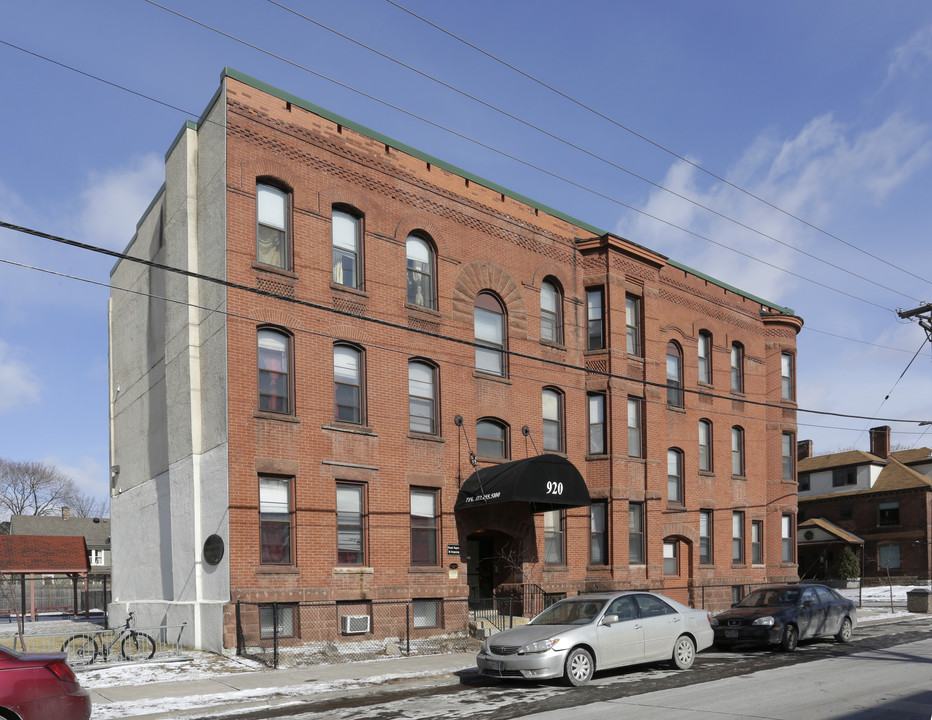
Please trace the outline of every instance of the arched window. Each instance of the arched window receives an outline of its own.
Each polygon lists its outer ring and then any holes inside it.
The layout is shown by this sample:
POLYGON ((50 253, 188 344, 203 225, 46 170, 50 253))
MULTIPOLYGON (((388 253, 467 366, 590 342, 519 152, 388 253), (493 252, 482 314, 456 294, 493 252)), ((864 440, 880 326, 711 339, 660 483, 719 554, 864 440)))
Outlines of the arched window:
POLYGON ((256 189, 257 246, 256 251, 256 260, 260 263, 283 269, 290 269, 290 205, 288 192, 265 183, 258 183, 256 189))
POLYGON ((668 503, 677 504, 681 504, 684 502, 683 495, 683 453, 678 449, 672 448, 667 451, 668 479, 668 503))
POLYGON ((549 280, 544 280, 541 285, 540 297, 541 319, 541 340, 559 344, 563 343, 562 322, 562 295, 556 284, 549 280))
POLYGON ((363 355, 360 349, 346 345, 334 345, 334 381, 335 419, 340 422, 359 424, 364 423, 364 386, 363 355))
POLYGON ((476 433, 477 439, 477 452, 479 456, 491 458, 508 459, 509 455, 508 440, 508 430, 506 425, 500 421, 488 418, 478 420, 476 433))
POLYGON ((542 393, 543 439, 543 449, 547 451, 562 452, 564 448, 563 411, 563 394, 557 390, 550 388, 544 388, 542 393))
POLYGON ((699 467, 700 471, 711 472, 713 468, 712 439, 712 422, 706 419, 701 419, 698 426, 699 444, 699 467))
POLYGON ((712 336, 708 331, 702 330, 698 336, 698 382, 708 384, 712 384, 712 358, 711 354, 712 348, 712 336))
POLYGON ((432 246, 426 239, 414 234, 410 234, 406 241, 407 303, 431 309, 436 309, 434 286, 434 255, 432 246))
POLYGON ((741 343, 733 342, 731 348, 731 357, 730 361, 731 371, 731 388, 732 392, 743 393, 745 388, 744 373, 744 348, 741 343))
POLYGON ((504 308, 498 299, 492 294, 488 292, 482 292, 477 295, 474 308, 474 329, 477 346, 475 350, 476 369, 481 372, 502 376, 506 374, 505 354, 507 341, 504 308))
POLYGON ((332 243, 333 273, 332 280, 334 284, 356 289, 362 289, 362 218, 346 209, 340 209, 335 207, 332 212, 332 243))
POLYGON ((290 364, 291 352, 291 336, 277 330, 264 328, 258 331, 258 366, 259 410, 269 412, 288 414, 292 413, 290 364))
POLYGON ((745 447, 744 430, 739 425, 732 427, 732 474, 736 476, 745 476, 745 447))
POLYGON ((409 405, 409 431, 429 434, 437 434, 437 421, 436 370, 434 366, 423 361, 410 361, 408 365, 409 405))
POLYGON ((671 341, 667 346, 666 362, 667 384, 667 401, 668 405, 682 408, 684 404, 683 389, 682 352, 678 344, 671 341))

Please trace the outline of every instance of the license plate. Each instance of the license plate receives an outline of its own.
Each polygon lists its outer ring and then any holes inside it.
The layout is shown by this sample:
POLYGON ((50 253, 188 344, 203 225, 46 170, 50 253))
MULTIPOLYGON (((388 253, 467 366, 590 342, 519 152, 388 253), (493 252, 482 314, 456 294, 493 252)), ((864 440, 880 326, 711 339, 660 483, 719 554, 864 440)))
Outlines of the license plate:
POLYGON ((738 636, 738 630, 730 629, 732 630, 725 630, 725 637, 728 638, 737 638, 738 636))

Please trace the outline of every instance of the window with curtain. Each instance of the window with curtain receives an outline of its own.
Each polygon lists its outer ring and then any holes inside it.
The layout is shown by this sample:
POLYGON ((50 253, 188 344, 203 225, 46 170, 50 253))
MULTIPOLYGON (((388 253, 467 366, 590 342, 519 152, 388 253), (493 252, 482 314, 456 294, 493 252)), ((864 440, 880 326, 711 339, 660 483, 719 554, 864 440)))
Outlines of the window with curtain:
POLYGON ((698 341, 698 382, 706 384, 712 384, 712 335, 707 331, 703 330, 699 332, 698 341))
POLYGON ((712 435, 712 422, 706 419, 701 419, 698 425, 699 447, 699 470, 705 472, 710 472, 713 470, 712 435))
POLYGON ((283 269, 290 269, 289 217, 289 194, 276 187, 261 183, 257 185, 256 195, 257 237, 256 260, 260 263, 283 269))
POLYGON ((546 387, 542 392, 543 440, 543 450, 562 453, 563 449, 563 395, 559 391, 546 387))
POLYGON ((667 404, 674 407, 684 407, 683 381, 682 352, 678 344, 671 342, 667 344, 666 363, 667 404))
POLYGON ((540 299, 541 321, 541 339, 556 344, 562 344, 563 340, 562 333, 562 295, 554 282, 546 280, 541 283, 540 299))
POLYGON ((406 243, 407 303, 436 310, 433 274, 434 274, 434 255, 432 246, 425 238, 413 234, 408 236, 406 243))
POLYGON ((477 440, 477 454, 482 457, 505 459, 509 457, 508 446, 508 435, 506 426, 497 420, 489 419, 482 419, 477 422, 476 436, 477 440))
POLYGON ((332 250, 333 268, 332 279, 334 284, 356 289, 361 289, 361 234, 362 218, 348 211, 334 208, 332 212, 332 250))
POLYGON ((744 564, 744 522, 745 516, 743 511, 735 511, 733 514, 733 528, 732 532, 733 538, 733 564, 744 564))
POLYGON ((790 401, 795 401, 795 383, 794 358, 792 354, 788 353, 781 353, 781 396, 783 400, 790 401))
POLYGON ((355 424, 363 424, 363 383, 362 354, 360 350, 347 345, 335 345, 334 350, 334 379, 335 419, 340 422, 355 424))
POLYGON ((552 565, 565 565, 564 515, 562 510, 552 510, 544 513, 545 564, 552 565))
POLYGON ((642 564, 645 562, 644 545, 644 507, 643 503, 633 502, 629 502, 629 522, 628 526, 629 542, 629 564, 642 564))
POLYGON ((271 477, 259 477, 260 564, 283 565, 292 565, 292 521, 291 480, 271 477))
POLYGON ((291 379, 289 370, 291 350, 291 337, 276 330, 261 328, 258 332, 258 366, 259 410, 269 412, 288 414, 292 413, 291 402, 291 379))
POLYGON ((607 441, 605 402, 606 398, 603 393, 591 393, 587 395, 588 403, 588 453, 594 455, 600 455, 607 453, 607 441))
POLYGON ((408 368, 409 402, 409 431, 433 435, 438 433, 436 420, 437 416, 436 377, 437 371, 435 367, 422 361, 409 361, 408 368))
POLYGON ((603 290, 600 286, 599 288, 590 288, 586 290, 587 308, 587 349, 592 350, 605 348, 603 301, 603 290))
POLYGON ((337 482, 336 487, 337 515, 337 565, 365 565, 365 486, 358 484, 337 482))
POLYGON ((699 516, 699 560, 700 564, 712 564, 713 560, 712 547, 712 511, 708 510, 701 510, 699 516))
POLYGON ((474 308, 475 362, 477 371, 495 375, 502 376, 506 375, 505 353, 506 349, 505 318, 503 306, 492 294, 483 292, 477 295, 474 308))
POLYGON ((785 514, 781 516, 781 534, 782 562, 787 563, 794 562, 796 545, 795 540, 795 534, 794 530, 795 526, 794 517, 790 514, 785 514))
POLYGON ((437 566, 439 559, 438 491, 431 489, 411 489, 410 495, 411 549, 411 564, 417 566, 437 566))
POLYGON ((664 575, 679 575, 678 556, 678 542, 672 540, 668 540, 663 542, 663 571, 664 575))

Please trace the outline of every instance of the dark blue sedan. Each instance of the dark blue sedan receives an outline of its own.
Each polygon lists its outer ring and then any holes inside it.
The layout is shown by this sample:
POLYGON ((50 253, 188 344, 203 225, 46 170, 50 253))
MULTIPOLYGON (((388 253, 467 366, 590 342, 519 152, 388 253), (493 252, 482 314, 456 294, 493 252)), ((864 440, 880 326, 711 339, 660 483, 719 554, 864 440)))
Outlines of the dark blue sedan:
POLYGON ((730 609, 713 617, 714 644, 718 648, 749 644, 778 646, 785 651, 795 651, 798 641, 821 636, 833 636, 839 642, 848 642, 857 624, 856 608, 854 603, 830 588, 815 584, 789 584, 763 587, 753 591, 730 609))

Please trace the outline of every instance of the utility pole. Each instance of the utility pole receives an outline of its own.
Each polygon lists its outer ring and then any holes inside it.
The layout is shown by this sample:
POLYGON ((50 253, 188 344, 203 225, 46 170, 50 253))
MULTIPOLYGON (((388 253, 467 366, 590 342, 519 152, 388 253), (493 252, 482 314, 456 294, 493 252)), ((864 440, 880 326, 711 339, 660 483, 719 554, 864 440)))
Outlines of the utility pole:
POLYGON ((901 319, 907 319, 918 318, 918 322, 925 331, 930 342, 932 342, 932 303, 928 303, 913 310, 898 310, 897 313, 901 319))

